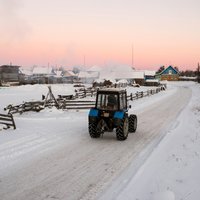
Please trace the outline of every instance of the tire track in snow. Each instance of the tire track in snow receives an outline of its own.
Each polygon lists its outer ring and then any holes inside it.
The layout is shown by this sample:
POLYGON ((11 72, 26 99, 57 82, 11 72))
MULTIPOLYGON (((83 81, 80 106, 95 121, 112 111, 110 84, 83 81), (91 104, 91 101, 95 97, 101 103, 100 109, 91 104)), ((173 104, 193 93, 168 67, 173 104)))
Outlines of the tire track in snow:
MULTIPOLYGON (((134 134, 130 134, 127 140, 122 142, 116 140, 114 133, 106 133, 103 138, 95 139, 89 138, 89 134, 87 132, 87 125, 85 126, 84 130, 85 135, 81 135, 80 139, 73 144, 65 143, 58 149, 46 155, 41 155, 38 159, 34 160, 25 167, 21 166, 20 170, 7 175, 0 178, 0 197, 5 200, 24 199, 34 200, 35 199, 61 199, 80 200, 96 199, 108 186, 112 184, 117 177, 122 173, 125 172, 130 163, 140 156, 140 153, 150 144, 155 140, 161 137, 162 129, 169 125, 176 117, 188 100, 191 94, 188 89, 180 88, 176 93, 161 102, 156 102, 156 104, 145 110, 138 115, 139 124, 137 132, 134 134), (173 106, 175 102, 176 106, 174 108, 173 106)), ((79 126, 79 124, 75 123, 73 125, 79 126)), ((65 136, 63 134, 63 140, 65 140, 65 136)))

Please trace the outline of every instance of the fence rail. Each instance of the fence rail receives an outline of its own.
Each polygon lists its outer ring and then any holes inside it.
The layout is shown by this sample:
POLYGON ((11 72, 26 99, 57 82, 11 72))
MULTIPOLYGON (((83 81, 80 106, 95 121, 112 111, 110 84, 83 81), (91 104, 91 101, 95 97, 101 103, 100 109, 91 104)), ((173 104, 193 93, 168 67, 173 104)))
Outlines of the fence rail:
POLYGON ((160 91, 163 89, 159 87, 159 88, 148 90, 144 92, 144 91, 134 93, 136 94, 131 93, 131 94, 127 96, 128 100, 131 100, 132 101, 136 99, 142 98, 148 96, 153 95, 160 92, 160 91))
POLYGON ((0 114, 0 124, 6 125, 6 128, 4 129, 7 129, 11 127, 14 127, 12 128, 16 129, 16 127, 12 114, 6 114, 8 115, 4 114, 0 114))
MULTIPOLYGON (((52 89, 49 89, 50 95, 50 99, 45 98, 47 99, 41 101, 27 102, 24 103, 19 105, 13 106, 14 105, 9 105, 3 110, 8 110, 8 113, 11 114, 19 113, 22 114, 23 112, 32 111, 38 112, 46 107, 56 107, 59 109, 64 109, 62 110, 69 109, 89 109, 95 105, 95 101, 93 100, 80 100, 81 99, 88 96, 92 96, 96 95, 96 91, 93 89, 84 90, 84 89, 77 92, 75 96, 71 95, 58 95, 58 98, 55 98, 51 90, 52 89), (78 97, 79 99, 78 101, 77 99, 78 97)), ((131 101, 155 94, 161 91, 162 89, 163 88, 159 87, 158 88, 145 91, 138 92, 134 93, 130 93, 127 97, 128 101, 131 101)))

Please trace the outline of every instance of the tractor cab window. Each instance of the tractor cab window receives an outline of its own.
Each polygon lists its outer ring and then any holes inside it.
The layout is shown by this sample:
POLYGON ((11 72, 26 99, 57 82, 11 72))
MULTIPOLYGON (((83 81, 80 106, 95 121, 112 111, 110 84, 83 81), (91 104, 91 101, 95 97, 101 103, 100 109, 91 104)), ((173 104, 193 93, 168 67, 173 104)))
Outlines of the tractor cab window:
POLYGON ((120 98, 119 96, 120 100, 120 110, 124 109, 125 107, 126 109, 126 98, 125 94, 120 94, 120 98))
POLYGON ((118 104, 117 101, 117 95, 113 94, 100 94, 98 95, 97 104, 97 108, 100 109, 114 110, 117 109, 118 104))

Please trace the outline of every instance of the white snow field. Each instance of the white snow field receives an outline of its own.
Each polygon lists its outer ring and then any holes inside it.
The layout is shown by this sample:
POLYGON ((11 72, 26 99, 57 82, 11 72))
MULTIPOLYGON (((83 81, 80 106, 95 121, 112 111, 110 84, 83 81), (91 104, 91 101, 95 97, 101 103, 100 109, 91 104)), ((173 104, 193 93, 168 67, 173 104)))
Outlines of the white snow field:
MULTIPOLYGON (((88 110, 76 111, 66 111, 48 108, 38 113, 30 112, 14 115, 17 128, 16 130, 9 129, 0 131, 0 200, 50 200, 54 199, 67 200, 111 199, 124 200, 128 199, 139 200, 172 200, 176 199, 183 200, 198 200, 200 195, 199 187, 200 183, 200 100, 200 85, 190 82, 167 83, 168 89, 152 96, 130 102, 132 106, 130 113, 138 114, 138 128, 136 132, 129 134, 128 139, 124 141, 117 141, 114 132, 104 134, 102 138, 92 139, 88 133, 88 110)), ((0 88, 0 113, 4 113, 3 108, 9 104, 19 104, 25 101, 40 100, 42 95, 48 93, 47 85, 28 86, 0 88)), ((72 94, 74 90, 73 85, 52 85, 53 94, 72 94)), ((128 92, 136 92, 139 88, 127 88, 128 92)))

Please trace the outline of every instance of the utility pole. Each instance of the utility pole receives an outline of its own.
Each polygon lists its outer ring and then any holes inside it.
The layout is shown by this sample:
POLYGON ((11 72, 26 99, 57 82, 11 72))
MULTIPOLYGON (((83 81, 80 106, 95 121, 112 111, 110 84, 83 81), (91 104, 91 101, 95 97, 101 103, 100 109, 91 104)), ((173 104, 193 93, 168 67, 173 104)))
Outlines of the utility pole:
POLYGON ((200 66, 198 62, 197 73, 197 82, 200 83, 200 66))

